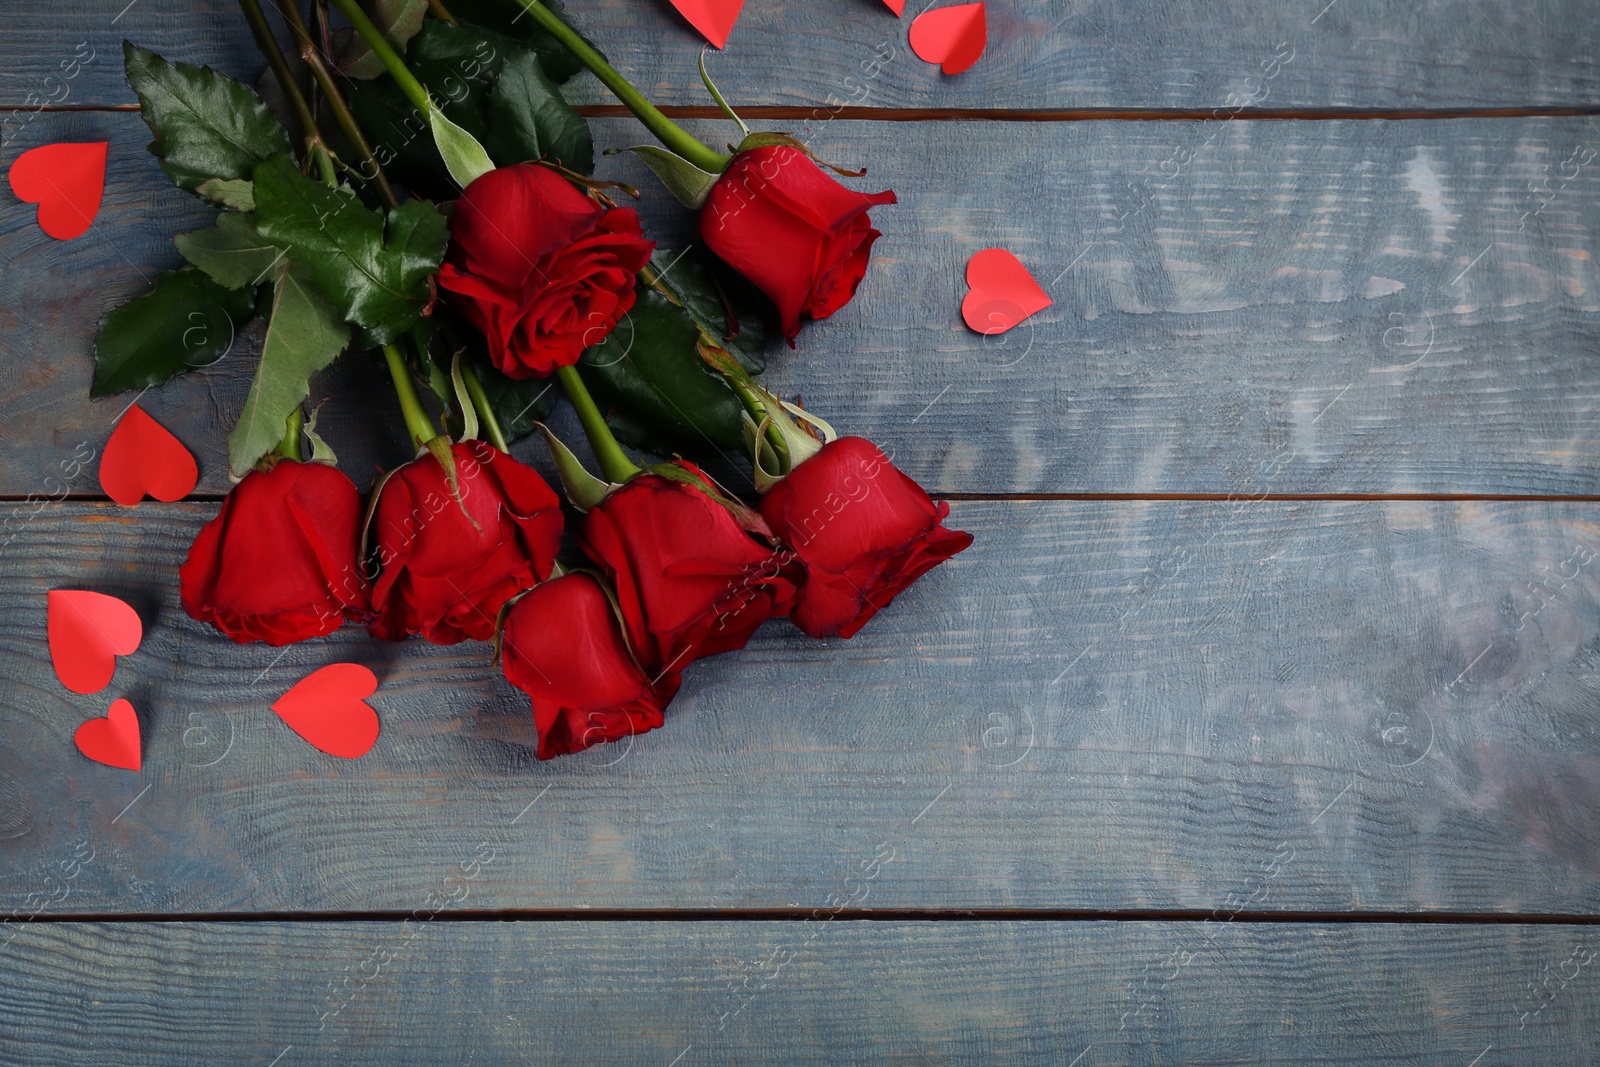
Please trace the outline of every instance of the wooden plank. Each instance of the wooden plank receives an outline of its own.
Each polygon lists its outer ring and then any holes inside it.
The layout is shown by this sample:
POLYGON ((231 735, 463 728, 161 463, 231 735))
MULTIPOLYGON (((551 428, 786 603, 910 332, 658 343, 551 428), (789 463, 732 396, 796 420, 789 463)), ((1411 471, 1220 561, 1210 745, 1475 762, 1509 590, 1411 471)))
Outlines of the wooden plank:
POLYGON ((251 83, 265 67, 237 5, 229 0, 186 0, 182 7, 145 0, 89 0, 68 4, 52 4, 35 0, 16 0, 6 5, 7 32, 0 44, 0 108, 10 113, 0 118, 0 136, 9 151, 31 148, 51 140, 41 135, 39 108, 132 105, 137 100, 124 78, 122 43, 126 39, 178 61, 205 65, 251 83))
POLYGON ((409 910, 447 868, 482 845, 499 856, 470 897, 481 909, 809 909, 847 897, 864 908, 1544 912, 1600 911, 1600 742, 1593 715, 1600 636, 1600 518, 1592 504, 1244 502, 956 502, 951 523, 977 536, 972 550, 927 577, 851 642, 810 642, 784 624, 769 625, 746 651, 694 665, 663 731, 544 764, 534 760, 526 702, 490 669, 488 646, 382 645, 355 630, 283 650, 235 645, 181 614, 174 572, 209 505, 67 504, 41 512, 5 550, 0 576, 0 670, 7 699, 0 711, 0 915, 409 910), (146 638, 103 694, 74 696, 52 676, 45 638, 45 589, 90 588, 126 597, 146 620, 146 638), (365 662, 378 673, 382 736, 368 757, 347 763, 311 750, 269 712, 270 702, 311 669, 339 660, 365 662), (136 774, 87 763, 71 746, 74 729, 125 694, 143 715, 146 769, 136 774), (865 886, 861 865, 892 851, 892 874, 865 886))
MULTIPOLYGON (((1049 492, 1223 493, 1250 488, 1263 458, 1282 457, 1264 489, 1276 493, 1600 494, 1600 364, 1588 356, 1600 345, 1600 191, 1588 124, 1578 119, 1379 122, 1088 123, 832 123, 816 147, 828 158, 873 166, 865 185, 897 188, 903 202, 874 214, 886 235, 857 300, 830 320, 807 327, 799 351, 773 346, 771 380, 851 431, 881 439, 915 477, 942 493, 1049 492), (981 247, 1012 248, 1057 302, 1007 335, 984 339, 960 323, 965 262, 981 247), (1564 171, 1572 176, 1534 194, 1527 183, 1564 171), (1183 150, 1194 159, 1171 175, 1183 150)), ((44 237, 15 202, 0 215, 9 268, 0 277, 0 415, 14 443, 0 459, 0 495, 39 493, 65 460, 103 443, 128 397, 88 402, 92 337, 100 314, 143 287, 143 276, 179 262, 169 236, 205 224, 207 211, 171 188, 142 147, 148 135, 133 114, 51 116, 52 137, 111 137, 108 201, 90 235, 66 244, 44 237)), ((142 398, 200 457, 203 493, 227 490, 224 438, 248 388, 257 336, 249 333, 222 363, 142 398)), ((388 387, 375 360, 346 359, 317 391, 325 432, 352 473, 405 456, 402 436, 383 426, 388 387)), ((649 229, 667 246, 686 240, 692 221, 637 164, 611 157, 602 172, 641 184, 649 229)), ((626 145, 637 135, 622 119, 595 123, 600 146, 626 145)))
MULTIPOLYGON (((734 105, 782 105, 826 109, 844 104, 892 108, 1217 108, 1248 102, 1267 107, 1418 108, 1593 106, 1600 103, 1600 71, 1594 63, 1600 32, 1581 5, 1494 0, 1443 10, 1421 10, 1403 0, 1348 0, 1294 6, 1263 0, 1077 0, 1069 5, 1037 0, 990 6, 987 53, 969 72, 951 78, 913 56, 905 40, 911 16, 932 4, 912 4, 899 22, 880 4, 854 0, 747 8, 725 54, 712 57, 716 77, 734 105)), ((83 40, 99 58, 69 84, 68 104, 122 104, 134 99, 121 78, 120 42, 124 37, 177 59, 210 63, 237 75, 259 69, 243 20, 225 0, 198 0, 177 14, 147 1, 104 0, 64 10, 40 0, 19 0, 8 7, 8 34, 0 49, 0 101, 21 108, 30 93, 61 94, 59 63, 83 40)), ((709 105, 694 66, 703 41, 664 3, 595 0, 571 7, 575 20, 622 71, 660 104, 709 105)), ((591 103, 616 102, 587 74, 575 83, 574 100, 591 103)))
POLYGON ((8 1063, 165 1063, 218 1062, 290 1065, 316 1063, 788 1064, 890 1063, 1149 1064, 1461 1064, 1532 1065, 1591 1062, 1600 1052, 1594 928, 1242 924, 1208 929, 1194 923, 826 922, 532 922, 75 924, 34 926, 0 952, 0 1061, 8 1063))

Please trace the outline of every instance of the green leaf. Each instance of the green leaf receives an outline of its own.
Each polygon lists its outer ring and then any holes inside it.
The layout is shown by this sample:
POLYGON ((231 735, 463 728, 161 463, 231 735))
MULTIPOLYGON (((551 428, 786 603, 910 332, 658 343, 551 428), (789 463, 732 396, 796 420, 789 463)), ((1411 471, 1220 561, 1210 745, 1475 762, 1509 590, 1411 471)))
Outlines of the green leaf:
POLYGON ((714 260, 699 242, 688 246, 682 253, 660 248, 652 256, 651 265, 660 283, 664 285, 715 343, 732 353, 750 374, 761 374, 765 365, 765 324, 756 309, 743 307, 730 297, 734 321, 729 321, 729 311, 714 275, 714 260))
POLYGON ((161 384, 177 374, 213 363, 228 352, 238 330, 252 317, 254 293, 248 289, 231 292, 198 270, 164 271, 150 292, 116 308, 104 317, 95 347, 96 366, 90 394, 96 397, 161 384))
MULTIPOLYGON (((420 31, 428 7, 427 0, 375 0, 369 13, 373 22, 382 30, 385 37, 398 53, 405 54, 407 42, 420 31)), ((366 80, 375 78, 386 72, 382 62, 363 38, 357 33, 339 61, 339 70, 350 78, 366 80)))
MULTIPOLYGON (((583 68, 582 63, 559 42, 540 27, 515 0, 455 0, 449 7, 459 21, 487 32, 490 36, 516 40, 534 49, 546 74, 557 84, 564 83, 583 68)), ((567 22, 563 5, 556 0, 544 0, 544 6, 567 22)))
POLYGON ((697 210, 704 206, 711 190, 721 176, 703 170, 677 154, 655 145, 640 145, 623 149, 639 156, 663 182, 674 196, 685 206, 697 210))
POLYGON ((537 424, 548 418, 561 394, 553 378, 510 379, 494 368, 479 346, 475 346, 469 357, 507 442, 513 442, 533 432, 537 424))
POLYGON ((193 192, 208 179, 248 179, 259 164, 275 157, 288 157, 291 151, 288 135, 257 94, 242 84, 207 67, 170 63, 154 53, 124 41, 124 51, 127 81, 139 97, 142 116, 156 137, 148 149, 160 158, 163 171, 179 186, 193 192))
POLYGON ((259 459, 274 449, 284 434, 285 421, 309 394, 311 375, 330 364, 350 340, 347 326, 296 267, 284 262, 277 270, 272 308, 259 366, 238 422, 228 436, 229 466, 235 478, 245 477, 259 459))
POLYGON ((699 328, 687 311, 654 289, 640 288, 635 306, 606 340, 588 350, 578 365, 581 375, 602 406, 622 409, 609 418, 613 429, 624 443, 665 456, 677 451, 700 455, 714 448, 742 452, 742 408, 735 394, 705 365, 698 352, 699 328))
POLYGON ((531 51, 521 50, 507 59, 489 95, 488 114, 490 126, 486 145, 491 155, 505 164, 540 159, 556 162, 565 168, 585 175, 593 173, 593 143, 587 123, 562 97, 531 51))
POLYGON ((239 213, 223 213, 212 227, 176 236, 173 241, 186 260, 203 271, 219 284, 229 289, 260 285, 268 281, 273 268, 285 254, 284 250, 260 235, 256 230, 252 216, 239 213))
POLYGON ((447 241, 447 223, 430 202, 418 199, 408 200, 385 216, 364 206, 346 185, 333 190, 302 175, 290 160, 278 159, 262 164, 255 172, 257 231, 289 252, 290 257, 343 318, 364 328, 369 339, 378 344, 391 342, 414 324, 431 299, 430 275, 438 269, 447 241))
POLYGON ((440 20, 428 20, 412 44, 408 57, 408 66, 451 120, 476 135, 484 133, 488 94, 508 54, 522 49, 516 43, 472 26, 456 25, 440 20))
POLYGON ((200 183, 195 192, 221 207, 237 211, 250 212, 254 211, 254 194, 253 185, 249 180, 212 178, 200 183))

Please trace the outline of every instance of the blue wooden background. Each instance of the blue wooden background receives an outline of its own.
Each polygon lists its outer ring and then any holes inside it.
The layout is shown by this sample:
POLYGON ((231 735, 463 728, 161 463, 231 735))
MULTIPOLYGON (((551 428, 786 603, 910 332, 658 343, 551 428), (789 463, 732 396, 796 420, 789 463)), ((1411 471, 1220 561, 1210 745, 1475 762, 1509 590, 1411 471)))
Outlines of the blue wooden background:
MULTIPOLYGON (((87 399, 95 321, 177 258, 169 240, 207 215, 159 174, 121 72, 121 39, 253 79, 260 66, 242 19, 226 0, 7 0, 0 42, 0 166, 52 140, 110 140, 106 205, 87 236, 60 244, 0 189, 0 917, 0 1064, 924 1063, 1549 1065, 1600 1061, 1600 24, 1573 0, 992 0, 986 57, 953 79, 909 54, 905 28, 876 0, 750 1, 714 72, 735 105, 900 193, 859 299, 770 358, 772 379, 847 430, 879 439, 978 539, 849 642, 813 642, 772 624, 744 652, 697 665, 662 731, 549 764, 535 761, 526 708, 477 646, 378 645, 353 632, 283 652, 232 645, 178 609, 175 567, 228 486, 222 442, 247 389, 258 336, 240 337, 238 354, 140 401, 197 453, 202 481, 192 501, 122 510, 61 464, 102 446, 127 398, 87 399), (132 601, 148 629, 105 695, 77 697, 54 680, 45 641, 45 590, 95 588, 132 601), (345 764, 289 738, 268 706, 292 681, 336 657, 373 666, 384 733, 368 757, 345 764), (1016 251, 1056 303, 1004 338, 980 339, 959 322, 965 260, 993 244, 1016 251), (140 708, 147 762, 137 775, 88 763, 70 737, 115 694, 140 708), (86 47, 96 57, 64 84, 58 64, 86 47)), ((699 40, 662 0, 594 0, 572 16, 624 72, 704 134, 717 134, 693 69, 699 40)), ((369 407, 382 373, 351 358, 323 380, 323 425, 351 473, 402 459, 403 443, 369 407)), ((605 148, 641 137, 584 75, 571 84, 605 148)), ((660 193, 643 210, 665 244, 689 228, 660 193)), ((610 156, 601 173, 649 186, 638 165, 610 156)))

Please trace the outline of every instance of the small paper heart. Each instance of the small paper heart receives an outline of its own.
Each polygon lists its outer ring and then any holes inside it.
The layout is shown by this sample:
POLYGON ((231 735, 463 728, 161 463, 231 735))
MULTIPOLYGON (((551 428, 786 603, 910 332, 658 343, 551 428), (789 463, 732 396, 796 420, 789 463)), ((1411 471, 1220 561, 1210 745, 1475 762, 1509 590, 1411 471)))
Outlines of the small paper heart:
POLYGON ((1009 250, 991 247, 971 256, 965 273, 969 290, 962 304, 962 315, 968 327, 986 336, 1002 333, 1054 303, 1027 269, 1009 250))
POLYGON ((135 771, 141 770, 142 758, 139 725, 135 710, 129 701, 119 698, 112 703, 105 717, 89 720, 81 725, 74 734, 74 743, 83 755, 92 760, 109 766, 135 771))
POLYGON ((723 48, 742 10, 744 0, 670 0, 674 7, 706 40, 719 49, 723 48))
POLYGON ((99 210, 103 197, 108 142, 60 143, 41 146, 23 153, 11 166, 8 175, 12 191, 22 201, 38 205, 37 223, 47 235, 60 240, 72 240, 88 230, 99 210))
POLYGON ((193 490, 198 480, 198 468, 193 456, 178 439, 135 404, 128 409, 107 442, 99 467, 100 484, 109 497, 121 505, 134 507, 145 495, 166 502, 179 500, 193 490))
POLYGON ((883 0, 886 6, 898 17, 902 17, 906 0, 883 0))
POLYGON ((85 590, 53 590, 48 593, 47 634, 53 667, 63 685, 77 693, 93 693, 105 688, 113 678, 116 657, 129 655, 137 649, 142 638, 142 623, 134 609, 116 597, 85 590))
POLYGON ((377 679, 371 670, 359 664, 341 663, 321 668, 300 681, 274 703, 272 708, 288 726, 314 747, 331 755, 352 759, 362 756, 373 746, 379 734, 379 722, 375 711, 364 700, 377 689, 377 679))
POLYGON ((944 74, 955 75, 967 70, 981 57, 986 45, 986 14, 983 2, 932 9, 917 17, 910 26, 909 43, 917 56, 927 62, 939 64, 944 74))

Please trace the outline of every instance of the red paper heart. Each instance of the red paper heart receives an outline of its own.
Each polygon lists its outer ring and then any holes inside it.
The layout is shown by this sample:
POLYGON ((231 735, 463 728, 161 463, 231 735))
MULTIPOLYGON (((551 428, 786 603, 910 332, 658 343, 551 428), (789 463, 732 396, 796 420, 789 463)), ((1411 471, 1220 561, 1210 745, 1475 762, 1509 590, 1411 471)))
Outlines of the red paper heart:
POLYGON ((113 702, 104 718, 91 719, 81 725, 74 734, 74 743, 87 758, 109 766, 136 771, 142 767, 142 758, 139 725, 135 710, 129 701, 119 698, 113 702))
POLYGON ((1001 247, 981 250, 970 258, 966 272, 969 291, 962 303, 962 315, 968 326, 981 334, 992 335, 1002 333, 1054 303, 1028 270, 1011 252, 1001 247))
POLYGON ((40 228, 51 237, 61 240, 72 240, 88 230, 101 205, 104 187, 108 142, 60 143, 41 146, 25 152, 12 164, 8 175, 12 190, 20 200, 38 205, 37 218, 40 228))
POLYGON ((178 439, 135 404, 129 408, 107 442, 99 467, 99 477, 102 488, 114 501, 125 506, 137 505, 146 494, 157 500, 169 502, 181 499, 194 489, 198 479, 198 469, 195 459, 178 439))
POLYGON ((371 670, 359 664, 339 663, 319 669, 300 681, 274 703, 272 708, 297 734, 318 749, 332 755, 352 759, 364 755, 374 744, 380 732, 376 711, 363 701, 377 689, 377 679, 371 670))
POLYGON ((54 668, 63 685, 77 693, 96 693, 110 683, 115 667, 115 657, 129 655, 137 649, 142 638, 142 623, 133 608, 118 598, 90 591, 76 590, 53 590, 48 593, 47 627, 48 643, 54 668))
POLYGON ((884 0, 885 5, 898 17, 902 16, 906 0, 884 0))
POLYGON ((971 67, 982 54, 986 45, 986 28, 985 5, 981 2, 933 9, 914 19, 909 31, 909 42, 914 53, 926 62, 940 64, 944 74, 953 76, 971 67))
POLYGON ((744 0, 671 0, 673 5, 683 17, 713 45, 719 49, 723 48, 742 10, 744 0))

